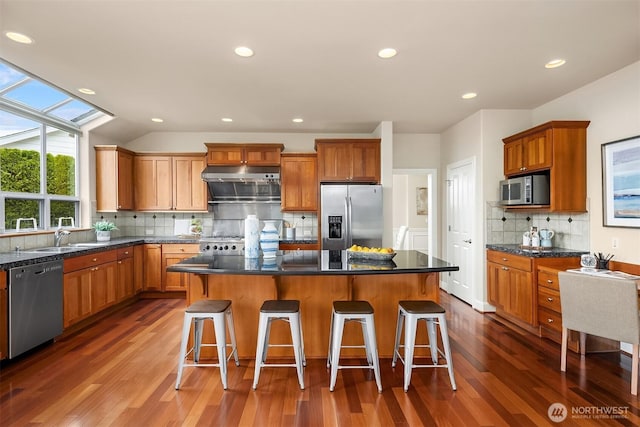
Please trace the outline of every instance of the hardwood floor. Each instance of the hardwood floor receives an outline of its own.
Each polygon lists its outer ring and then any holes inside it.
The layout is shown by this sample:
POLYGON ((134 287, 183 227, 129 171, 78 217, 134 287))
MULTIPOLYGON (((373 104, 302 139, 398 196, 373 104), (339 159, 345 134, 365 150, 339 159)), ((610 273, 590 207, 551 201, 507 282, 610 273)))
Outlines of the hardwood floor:
POLYGON ((91 327, 64 338, 15 362, 3 364, 0 371, 0 425, 147 426, 181 425, 252 426, 394 425, 399 426, 441 425, 462 426, 527 426, 554 425, 546 413, 552 403, 563 403, 569 413, 562 425, 640 425, 639 401, 630 392, 630 356, 621 353, 589 354, 584 360, 574 353, 569 354, 567 374, 560 373, 560 346, 547 340, 507 328, 491 316, 478 313, 457 299, 442 292, 442 303, 446 308, 458 390, 452 392, 446 369, 415 369, 408 394, 402 389, 402 364, 393 369, 389 359, 381 359, 383 392, 379 395, 372 375, 364 370, 341 370, 334 393, 328 391, 329 377, 324 360, 308 360, 305 376, 306 390, 299 390, 294 368, 263 369, 257 391, 251 389, 254 364, 252 360, 241 360, 241 366, 229 365, 229 390, 222 390, 218 368, 185 368, 180 392, 174 389, 180 331, 184 307, 184 300, 142 300, 108 317, 91 327), (619 418, 602 418, 613 409, 619 418))

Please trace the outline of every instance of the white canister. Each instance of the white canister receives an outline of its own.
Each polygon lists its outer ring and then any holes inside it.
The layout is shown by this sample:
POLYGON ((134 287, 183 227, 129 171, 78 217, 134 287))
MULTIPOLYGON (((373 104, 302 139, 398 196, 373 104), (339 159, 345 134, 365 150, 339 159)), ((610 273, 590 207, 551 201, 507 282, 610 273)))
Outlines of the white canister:
POLYGON ((539 247, 540 245, 540 240, 538 235, 534 235, 531 239, 531 246, 535 247, 539 247))
POLYGON ((259 221, 256 215, 248 215, 245 221, 245 258, 259 258, 260 254, 259 242, 260 236, 259 225, 259 221))
POLYGON ((530 234, 529 232, 525 232, 522 237, 522 245, 525 246, 530 246, 531 244, 530 234))

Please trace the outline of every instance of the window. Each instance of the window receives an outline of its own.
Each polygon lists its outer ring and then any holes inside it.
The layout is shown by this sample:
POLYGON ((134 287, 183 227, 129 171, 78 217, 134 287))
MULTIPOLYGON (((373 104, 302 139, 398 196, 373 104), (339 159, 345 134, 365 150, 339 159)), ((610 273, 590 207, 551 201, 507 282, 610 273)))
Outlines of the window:
POLYGON ((0 231, 30 230, 79 224, 79 194, 77 154, 80 131, 80 125, 104 114, 95 107, 9 65, 0 60, 0 231))

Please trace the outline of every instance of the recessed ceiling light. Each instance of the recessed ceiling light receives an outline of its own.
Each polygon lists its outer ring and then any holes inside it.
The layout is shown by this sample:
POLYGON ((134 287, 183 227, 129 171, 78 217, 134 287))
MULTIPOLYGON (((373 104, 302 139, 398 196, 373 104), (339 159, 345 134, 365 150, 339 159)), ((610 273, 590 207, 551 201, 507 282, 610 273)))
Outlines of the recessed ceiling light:
POLYGON ((240 46, 240 47, 235 48, 234 52, 239 56, 244 57, 250 57, 254 55, 254 54, 253 50, 249 48, 244 46, 240 46))
POLYGON ((8 38, 16 42, 24 44, 32 44, 34 40, 30 37, 21 33, 8 31, 5 34, 7 38, 8 38))
POLYGON ((378 55, 380 58, 387 59, 394 57, 397 53, 396 49, 392 48, 385 48, 378 51, 378 55))
POLYGON ((555 59, 550 61, 545 64, 545 68, 550 69, 559 67, 565 64, 567 62, 563 59, 555 59))
POLYGON ((473 92, 470 92, 466 93, 461 96, 463 100, 464 99, 471 99, 476 97, 477 95, 477 93, 473 92))
POLYGON ((93 90, 89 88, 80 88, 77 90, 81 93, 88 95, 95 95, 96 92, 93 90))
POLYGON ((155 118, 151 118, 151 121, 158 123, 161 123, 165 121, 161 118, 157 118, 157 117, 155 118))
POLYGON ((304 120, 301 118, 295 118, 291 120, 295 123, 302 123, 304 120))
POLYGON ((221 120, 224 122, 233 122, 233 119, 231 118, 222 118, 221 120))

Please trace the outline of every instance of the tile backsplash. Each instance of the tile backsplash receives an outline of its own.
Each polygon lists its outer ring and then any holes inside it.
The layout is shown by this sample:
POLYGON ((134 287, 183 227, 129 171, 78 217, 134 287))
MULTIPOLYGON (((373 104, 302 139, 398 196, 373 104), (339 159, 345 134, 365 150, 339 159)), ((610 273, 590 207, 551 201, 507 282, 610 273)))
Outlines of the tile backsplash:
POLYGON ((537 226, 538 230, 547 228, 554 231, 553 243, 554 247, 581 250, 588 250, 590 246, 589 229, 590 213, 571 214, 567 213, 542 213, 505 211, 497 202, 486 202, 486 240, 488 244, 522 244, 522 234, 533 226, 537 226))

